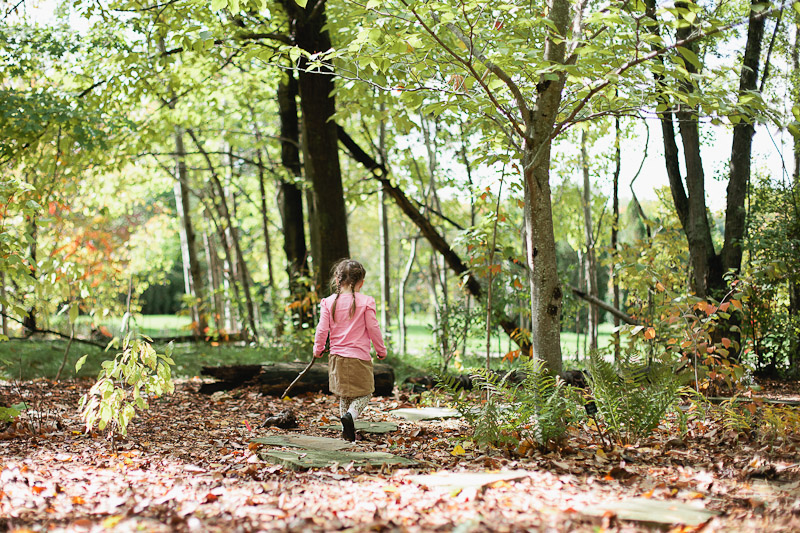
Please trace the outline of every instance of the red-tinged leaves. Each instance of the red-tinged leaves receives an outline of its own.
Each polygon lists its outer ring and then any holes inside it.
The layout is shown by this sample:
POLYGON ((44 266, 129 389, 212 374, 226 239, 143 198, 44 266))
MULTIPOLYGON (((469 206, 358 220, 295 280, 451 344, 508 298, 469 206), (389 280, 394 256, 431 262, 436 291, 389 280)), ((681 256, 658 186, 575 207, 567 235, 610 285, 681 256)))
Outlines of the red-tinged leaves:
POLYGON ((656 334, 655 328, 651 327, 649 327, 645 330, 644 334, 644 338, 648 340, 651 340, 655 338, 656 334))

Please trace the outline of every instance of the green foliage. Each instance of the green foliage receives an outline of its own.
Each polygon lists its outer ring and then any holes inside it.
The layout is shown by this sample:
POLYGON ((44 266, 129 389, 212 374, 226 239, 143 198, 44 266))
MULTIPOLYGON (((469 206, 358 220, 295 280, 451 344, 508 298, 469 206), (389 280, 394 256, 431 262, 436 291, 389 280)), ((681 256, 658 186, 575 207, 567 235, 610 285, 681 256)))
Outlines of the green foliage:
POLYGON ((14 421, 21 413, 27 407, 24 403, 20 403, 10 407, 0 407, 0 422, 6 423, 14 421))
POLYGON ((649 435, 664 418, 668 410, 677 402, 681 386, 671 365, 658 362, 643 364, 637 355, 628 352, 617 364, 605 360, 597 353, 591 353, 589 361, 589 380, 600 420, 610 437, 620 443, 633 443, 649 435))
MULTIPOLYGON (((168 345, 165 354, 158 354, 152 347, 146 338, 133 339, 130 333, 123 341, 122 350, 111 360, 103 362, 96 384, 80 399, 81 416, 86 425, 86 432, 91 431, 96 424, 101 431, 107 428, 112 440, 117 434, 126 435, 128 424, 136 415, 136 410, 149 408, 148 397, 172 393, 174 389, 171 372, 172 360, 172 344, 168 345)), ((80 370, 85 360, 86 355, 76 363, 76 371, 80 370)))
POLYGON ((451 376, 440 376, 441 388, 451 395, 454 407, 462 414, 473 430, 473 438, 480 443, 496 446, 517 446, 523 443, 534 444, 542 450, 560 442, 564 436, 573 413, 577 412, 577 406, 569 389, 562 380, 549 374, 542 361, 528 360, 519 369, 524 377, 519 383, 510 383, 511 371, 502 375, 483 369, 474 370, 471 377, 475 388, 481 391, 483 400, 477 403, 458 386, 458 382, 451 376))

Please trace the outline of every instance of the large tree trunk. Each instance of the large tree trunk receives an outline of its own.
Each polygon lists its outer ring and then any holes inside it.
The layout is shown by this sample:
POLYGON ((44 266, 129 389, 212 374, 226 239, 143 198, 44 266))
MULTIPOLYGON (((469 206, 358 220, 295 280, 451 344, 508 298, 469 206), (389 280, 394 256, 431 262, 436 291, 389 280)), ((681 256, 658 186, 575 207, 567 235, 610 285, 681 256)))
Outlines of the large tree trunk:
MULTIPOLYGON (((742 260, 742 248, 745 229, 746 215, 745 202, 750 179, 752 144, 755 131, 753 117, 744 115, 734 127, 731 154, 729 180, 728 184, 724 242, 721 255, 723 273, 729 270, 739 271, 742 260)), ((760 0, 751 0, 751 8, 747 36, 739 82, 739 98, 758 90, 758 77, 762 44, 765 24, 765 18, 754 11, 755 5, 761 5, 760 0)))
MULTIPOLYGON (((550 181, 551 137, 561 101, 566 74, 561 73, 556 80, 541 80, 537 87, 536 102, 527 121, 521 161, 524 181, 524 214, 526 233, 526 256, 530 277, 532 357, 542 360, 550 372, 557 374, 562 371, 562 362, 560 340, 560 320, 563 298, 556 262, 556 250, 552 214, 550 181)), ((565 61, 566 39, 570 22, 570 2, 566 0, 548 0, 548 15, 554 26, 554 35, 548 35, 545 42, 544 61, 562 65, 565 61)))
MULTIPOLYGON (((336 260, 349 256, 346 212, 339 160, 337 125, 332 119, 335 112, 334 82, 332 72, 324 67, 316 71, 308 71, 308 61, 301 57, 299 66, 298 83, 302 115, 303 149, 305 172, 313 187, 312 244, 316 285, 322 296, 329 294, 328 277, 336 260)), ((332 42, 326 27, 327 21, 324 0, 317 3, 309 3, 306 8, 301 8, 292 0, 284 0, 283 4, 293 24, 295 42, 302 49, 312 54, 329 51, 332 42)))
POLYGON ((281 163, 289 175, 289 179, 282 180, 280 187, 279 200, 284 239, 284 250, 287 262, 287 273, 289 277, 290 291, 294 299, 302 299, 304 289, 297 279, 308 275, 307 251, 304 225, 303 192, 295 183, 303 176, 300 158, 300 140, 298 111, 296 99, 298 93, 297 82, 289 71, 279 84, 277 93, 279 109, 281 146, 281 163))
MULTIPOLYGON (((587 293, 594 298, 599 298, 599 293, 595 247, 595 242, 593 231, 591 188, 588 156, 587 149, 587 132, 583 130, 581 136, 581 153, 583 180, 583 208, 584 234, 586 249, 585 273, 587 284, 587 293)), ((589 350, 597 350, 598 332, 600 314, 596 306, 588 305, 588 312, 587 333, 589 341, 589 350)))
MULTIPOLYGON (((696 110, 682 106, 676 112, 683 145, 686 170, 685 189, 679 173, 678 159, 674 128, 669 110, 661 114, 662 130, 664 141, 666 165, 676 211, 687 238, 692 269, 691 285, 696 294, 701 297, 712 296, 720 298, 725 290, 724 274, 729 269, 739 270, 742 256, 741 242, 744 235, 745 219, 744 201, 749 180, 751 151, 754 129, 750 117, 744 117, 734 128, 725 228, 725 238, 722 253, 717 255, 712 241, 705 200, 704 176, 700 151, 700 138, 696 110)), ((758 89, 757 84, 760 54, 764 25, 764 18, 751 11, 748 29, 748 35, 740 78, 740 97, 758 89)), ((677 30, 677 39, 688 38, 694 30, 691 25, 677 30)), ((655 19, 655 2, 648 0, 648 15, 655 19)), ((695 73, 697 68, 687 59, 684 66, 691 73, 695 73)), ((691 52, 696 52, 696 42, 686 45, 691 52)), ((676 2, 676 7, 686 7, 688 1, 676 2)), ((658 85, 663 86, 663 77, 656 76, 658 85)), ((684 90, 691 91, 691 87, 684 83, 684 90)))

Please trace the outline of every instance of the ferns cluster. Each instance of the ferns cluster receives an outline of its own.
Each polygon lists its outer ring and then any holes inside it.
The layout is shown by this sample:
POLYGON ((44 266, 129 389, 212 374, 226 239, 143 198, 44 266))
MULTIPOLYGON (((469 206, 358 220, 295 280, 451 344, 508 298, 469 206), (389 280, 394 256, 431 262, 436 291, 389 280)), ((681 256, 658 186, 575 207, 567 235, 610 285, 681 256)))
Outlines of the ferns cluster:
POLYGON ((539 448, 545 448, 561 440, 566 432, 574 403, 563 380, 548 373, 541 361, 532 360, 524 363, 521 371, 525 377, 520 383, 511 383, 509 379, 510 373, 502 375, 483 369, 473 370, 472 375, 473 388, 482 392, 482 401, 477 405, 468 396, 456 378, 447 375, 439 376, 439 387, 451 395, 454 406, 471 426, 476 442, 497 446, 515 446, 524 441, 535 443, 539 448))
POLYGON ((634 442, 649 435, 664 418, 668 410, 678 401, 681 385, 670 365, 658 362, 644 364, 636 354, 626 353, 617 363, 607 362, 600 354, 592 353, 589 360, 589 380, 597 408, 599 418, 611 438, 621 443, 634 442))

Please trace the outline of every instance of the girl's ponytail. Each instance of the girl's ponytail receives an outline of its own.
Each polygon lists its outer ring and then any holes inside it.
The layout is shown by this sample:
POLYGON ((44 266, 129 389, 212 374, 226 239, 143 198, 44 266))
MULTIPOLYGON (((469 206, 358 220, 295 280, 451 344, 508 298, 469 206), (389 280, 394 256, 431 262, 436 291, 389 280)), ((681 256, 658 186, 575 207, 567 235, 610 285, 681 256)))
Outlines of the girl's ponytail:
POLYGON ((336 306, 341 290, 342 285, 349 286, 353 292, 353 297, 349 312, 349 318, 352 319, 356 311, 356 300, 354 290, 356 285, 365 278, 365 269, 359 262, 348 259, 343 259, 334 265, 331 278, 331 286, 336 292, 336 296, 332 305, 331 312, 331 319, 335 323, 335 316, 336 306))

